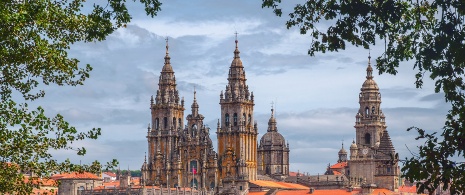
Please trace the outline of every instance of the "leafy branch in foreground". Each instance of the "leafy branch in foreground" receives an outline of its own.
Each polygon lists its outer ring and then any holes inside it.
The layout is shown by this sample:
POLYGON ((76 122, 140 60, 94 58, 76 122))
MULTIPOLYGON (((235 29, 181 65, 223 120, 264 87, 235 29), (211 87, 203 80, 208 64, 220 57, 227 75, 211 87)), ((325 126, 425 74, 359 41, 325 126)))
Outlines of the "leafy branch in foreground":
MULTIPOLYGON (((76 165, 67 160, 63 162, 59 162, 50 154, 49 150, 75 150, 78 156, 86 154, 86 149, 72 146, 75 142, 86 139, 97 139, 101 132, 100 128, 95 128, 86 132, 79 132, 67 122, 59 114, 53 117, 46 116, 44 109, 40 107, 31 111, 26 103, 45 97, 45 92, 41 87, 52 84, 74 86, 83 85, 92 69, 88 63, 85 67, 79 67, 79 59, 68 57, 68 52, 73 44, 79 42, 102 41, 117 29, 125 26, 131 19, 125 0, 107 0, 91 5, 83 0, 18 0, 16 1, 1 1, 0 6, 0 116, 0 193, 30 194, 33 189, 40 187, 40 180, 32 179, 25 180, 23 173, 30 172, 39 178, 47 177, 54 173, 61 172, 83 171, 100 172, 103 166, 97 161, 89 165, 76 165), (81 10, 89 10, 87 13, 81 10)), ((138 0, 145 5, 146 14, 154 17, 160 10, 161 3, 157 0, 138 0)), ((110 168, 118 163, 114 160, 106 165, 110 168)))
MULTIPOLYGON (((411 182, 417 181, 418 192, 432 192, 438 188, 449 189, 452 194, 465 193, 465 165, 461 163, 454 163, 454 159, 465 159, 465 97, 464 93, 465 43, 464 23, 465 19, 465 1, 459 0, 323 0, 309 0, 302 4, 297 4, 289 15, 290 19, 286 23, 287 28, 296 27, 300 29, 301 34, 310 34, 312 41, 308 53, 313 56, 317 52, 330 52, 344 50, 347 44, 363 47, 367 49, 377 43, 385 46, 385 52, 376 59, 378 72, 396 75, 399 62, 413 60, 416 80, 415 84, 417 88, 422 88, 425 75, 430 77, 435 83, 435 93, 443 92, 445 96, 445 101, 451 103, 451 108, 446 116, 445 122, 441 134, 433 133, 427 133, 423 128, 413 127, 407 130, 417 130, 418 138, 426 141, 420 146, 418 156, 407 158, 402 169, 405 178, 411 182), (316 25, 324 21, 327 28, 316 25)), ((277 16, 282 16, 282 11, 280 7, 281 0, 262 0, 262 7, 272 8, 277 16)))

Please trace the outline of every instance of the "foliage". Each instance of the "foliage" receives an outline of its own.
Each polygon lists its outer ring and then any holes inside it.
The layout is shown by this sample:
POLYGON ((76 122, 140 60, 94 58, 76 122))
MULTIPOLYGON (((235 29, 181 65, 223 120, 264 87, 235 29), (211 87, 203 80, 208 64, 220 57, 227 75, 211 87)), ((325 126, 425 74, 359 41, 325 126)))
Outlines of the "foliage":
MULTIPOLYGON (((385 53, 376 58, 376 66, 380 73, 396 74, 401 61, 414 60, 413 68, 417 71, 415 84, 417 88, 421 88, 425 76, 435 81, 435 93, 445 93, 445 100, 452 105, 447 115, 441 134, 425 132, 423 128, 413 127, 407 130, 417 130, 419 139, 425 140, 424 144, 419 147, 419 154, 405 160, 403 169, 404 177, 410 181, 420 181, 417 185, 419 193, 425 190, 431 192, 440 187, 450 190, 452 194, 465 192, 465 162, 456 162, 452 159, 464 159, 465 145, 465 96, 463 91, 465 87, 464 79, 465 55, 465 33, 464 29, 465 1, 461 0, 308 0, 301 4, 297 4, 289 15, 290 19, 286 23, 287 29, 295 26, 300 29, 301 34, 310 34, 312 41, 308 54, 313 56, 317 52, 337 51, 346 48, 346 43, 367 48, 376 44, 385 45, 385 53), (329 27, 325 28, 315 26, 322 22, 329 27)), ((263 0, 262 7, 271 7, 276 15, 281 16, 282 12, 280 6, 281 0, 263 0)))
MULTIPOLYGON (((115 0, 99 1, 92 5, 82 0, 15 0, 0 2, 0 99, 0 194, 30 194, 33 188, 37 188, 40 184, 31 179, 26 182, 23 173, 32 173, 38 177, 46 177, 58 172, 85 171, 99 172, 101 168, 101 164, 97 162, 82 166, 73 164, 68 160, 64 162, 59 162, 53 158, 49 151, 58 149, 75 150, 79 156, 86 153, 85 148, 77 148, 70 145, 83 139, 97 139, 101 132, 100 128, 95 128, 86 132, 79 132, 67 122, 59 114, 53 117, 46 116, 44 109, 40 107, 30 110, 27 103, 45 96, 44 86, 52 84, 60 86, 66 85, 71 86, 82 85, 92 69, 88 63, 85 67, 79 67, 79 60, 68 56, 68 51, 74 43, 100 41, 120 27, 124 27, 131 19, 125 0, 115 0)), ((138 0, 145 5, 146 15, 155 16, 160 9, 161 3, 157 0, 138 0)), ((116 164, 114 159, 108 166, 116 164)))

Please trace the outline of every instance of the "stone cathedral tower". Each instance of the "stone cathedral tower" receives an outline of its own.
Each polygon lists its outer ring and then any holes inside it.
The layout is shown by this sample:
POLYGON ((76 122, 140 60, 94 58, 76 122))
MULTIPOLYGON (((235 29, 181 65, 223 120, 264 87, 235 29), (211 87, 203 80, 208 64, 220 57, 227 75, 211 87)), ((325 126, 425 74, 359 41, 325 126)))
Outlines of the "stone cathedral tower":
POLYGON ((176 81, 173 69, 170 63, 169 48, 167 40, 165 61, 159 79, 159 88, 157 91, 155 99, 152 97, 150 106, 151 112, 151 127, 150 124, 147 133, 148 147, 148 162, 144 163, 143 168, 145 165, 146 168, 144 176, 146 185, 156 185, 173 186, 177 184, 177 174, 180 167, 178 164, 178 153, 177 151, 178 133, 183 127, 184 107, 184 100, 179 98, 178 90, 176 88, 176 81))
POLYGON ((349 176, 355 186, 367 186, 383 188, 394 190, 398 188, 398 181, 399 169, 394 148, 387 130, 386 129, 385 117, 380 107, 381 103, 381 96, 378 85, 373 79, 373 70, 371 66, 369 57, 366 79, 362 86, 359 96, 359 101, 360 107, 356 117, 355 127, 356 131, 356 138, 350 147, 349 176))
POLYGON ((218 123, 217 132, 218 143, 219 167, 220 182, 226 187, 228 182, 235 181, 238 188, 248 188, 247 186, 243 186, 238 182, 246 183, 257 179, 257 133, 258 135, 257 125, 253 118, 254 100, 253 93, 249 92, 248 86, 246 84, 246 77, 243 65, 239 55, 238 42, 236 37, 236 46, 233 59, 229 69, 228 82, 225 91, 220 93, 221 119, 218 123))

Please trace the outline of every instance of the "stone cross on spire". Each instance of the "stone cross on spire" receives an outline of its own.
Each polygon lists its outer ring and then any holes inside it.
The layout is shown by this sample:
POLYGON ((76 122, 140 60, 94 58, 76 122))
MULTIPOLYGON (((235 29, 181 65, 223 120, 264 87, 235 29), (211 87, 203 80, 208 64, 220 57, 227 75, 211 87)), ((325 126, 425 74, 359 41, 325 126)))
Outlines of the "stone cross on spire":
POLYGON ((167 56, 169 53, 168 48, 169 50, 168 39, 169 41, 168 37, 165 38, 166 44, 166 52, 167 56))

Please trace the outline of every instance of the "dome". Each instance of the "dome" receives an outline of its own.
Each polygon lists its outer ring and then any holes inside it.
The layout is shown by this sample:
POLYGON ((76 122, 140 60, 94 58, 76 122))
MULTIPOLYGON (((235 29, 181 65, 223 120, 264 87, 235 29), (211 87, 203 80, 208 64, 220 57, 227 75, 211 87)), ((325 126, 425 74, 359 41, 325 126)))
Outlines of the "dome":
POLYGON ((278 132, 274 131, 270 131, 272 132, 268 132, 263 135, 260 141, 260 146, 272 146, 270 145, 277 146, 284 146, 285 144, 285 140, 283 136, 278 132))
POLYGON ((362 89, 362 91, 369 90, 379 90, 379 88, 376 82, 372 79, 368 79, 363 83, 361 91, 362 89))
POLYGON ((342 147, 338 153, 339 154, 347 154, 347 151, 343 148, 342 147))
POLYGON ((355 143, 355 141, 353 141, 350 147, 351 150, 357 150, 358 147, 357 146, 355 143))
POLYGON ((162 69, 162 72, 174 72, 172 66, 168 63, 164 65, 162 69))
POLYGON ((242 62, 239 55, 240 53, 240 51, 238 49, 238 40, 236 40, 235 43, 236 43, 236 47, 234 53, 234 58, 231 64, 231 67, 243 67, 242 62))

